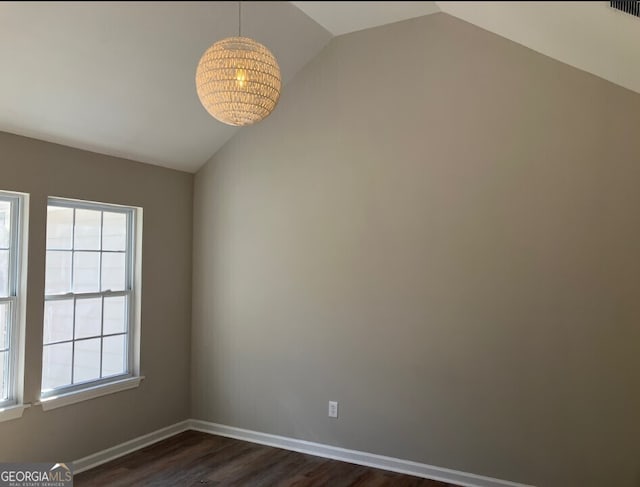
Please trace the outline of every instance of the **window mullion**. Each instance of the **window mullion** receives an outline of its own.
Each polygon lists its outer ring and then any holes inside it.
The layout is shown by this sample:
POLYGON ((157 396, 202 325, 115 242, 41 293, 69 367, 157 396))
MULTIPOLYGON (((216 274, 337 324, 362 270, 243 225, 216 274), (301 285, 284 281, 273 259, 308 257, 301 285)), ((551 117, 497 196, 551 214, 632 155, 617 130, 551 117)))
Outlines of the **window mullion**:
POLYGON ((9 293, 13 296, 17 295, 18 286, 17 282, 19 242, 19 225, 20 221, 19 216, 20 208, 18 208, 18 200, 12 198, 10 202, 10 216, 11 228, 10 239, 9 262, 9 293))
POLYGON ((45 301, 64 300, 69 299, 74 297, 77 298, 86 298, 111 297, 117 297, 126 295, 131 291, 125 290, 121 291, 112 291, 81 293, 71 293, 61 294, 45 295, 45 301))
MULTIPOLYGON (((9 400, 14 398, 16 390, 15 385, 15 377, 17 370, 17 348, 15 344, 17 332, 17 316, 15 303, 11 302, 9 306, 8 318, 9 324, 6 347, 9 351, 2 356, 4 360, 3 369, 4 369, 3 376, 4 390, 0 391, 3 400, 9 400)), ((12 198, 10 201, 10 213, 9 218, 10 224, 9 247, 9 253, 8 292, 12 297, 16 297, 17 293, 17 285, 16 280, 18 268, 17 263, 17 254, 19 233, 18 228, 18 210, 16 201, 12 198)))
POLYGON ((13 301, 9 303, 9 313, 8 311, 9 328, 7 336, 7 342, 5 346, 7 350, 4 360, 3 369, 4 367, 4 378, 5 390, 0 391, 0 395, 3 395, 2 400, 13 400, 16 393, 15 381, 16 377, 18 360, 18 347, 16 347, 17 327, 17 310, 16 302, 13 301))
POLYGON ((101 300, 102 309, 101 307, 101 320, 100 343, 100 358, 99 373, 99 377, 102 378, 103 376, 102 369, 103 371, 103 357, 104 335, 104 296, 101 300))
MULTIPOLYGON (((100 348, 99 355, 100 353, 99 368, 99 377, 102 378, 103 363, 104 325, 104 313, 105 299, 103 294, 101 301, 101 319, 100 342, 100 348)), ((104 234, 104 213, 102 210, 101 214, 100 235, 100 247, 99 270, 99 290, 103 292, 102 283, 103 253, 102 252, 104 245, 103 246, 104 234)))
POLYGON ((75 238, 76 216, 76 210, 74 207, 73 211, 72 226, 71 253, 71 278, 70 280, 71 284, 71 288, 70 290, 72 293, 75 288, 74 281, 74 277, 75 255, 75 238))
POLYGON ((71 369, 71 384, 75 383, 74 382, 75 355, 75 340, 76 318, 76 306, 77 300, 74 296, 73 301, 73 315, 72 338, 72 346, 71 369))
POLYGON ((132 371, 134 359, 134 352, 133 348, 134 338, 131 327, 135 320, 133 300, 134 280, 135 256, 134 239, 137 221, 135 221, 136 213, 131 209, 127 215, 127 232, 125 250, 127 253, 126 272, 128 294, 125 300, 127 314, 126 333, 126 349, 125 358, 126 362, 125 366, 128 371, 132 371))

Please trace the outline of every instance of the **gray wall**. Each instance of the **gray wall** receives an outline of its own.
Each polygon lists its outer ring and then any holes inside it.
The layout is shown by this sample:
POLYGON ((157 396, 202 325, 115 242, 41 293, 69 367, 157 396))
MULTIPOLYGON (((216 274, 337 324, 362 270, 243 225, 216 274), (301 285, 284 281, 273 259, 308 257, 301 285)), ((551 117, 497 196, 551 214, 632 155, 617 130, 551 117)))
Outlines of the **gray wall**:
POLYGON ((640 96, 448 16, 439 14, 338 37, 286 87, 279 107, 269 119, 236 135, 195 177, 194 300, 192 334, 192 413, 195 418, 545 486, 639 486, 640 470, 637 441, 640 436, 640 160, 640 96), (327 400, 340 400, 340 419, 327 419, 327 400))
POLYGON ((185 173, 83 151, 0 132, 0 189, 30 193, 30 203, 27 310, 26 321, 26 367, 25 402, 34 402, 39 398, 42 355, 46 214, 47 195, 143 207, 141 373, 147 377, 138 388, 45 412, 38 405, 27 409, 21 419, 0 423, 0 461, 71 461, 179 421, 189 417, 189 343, 191 308, 191 272, 193 175, 185 173))

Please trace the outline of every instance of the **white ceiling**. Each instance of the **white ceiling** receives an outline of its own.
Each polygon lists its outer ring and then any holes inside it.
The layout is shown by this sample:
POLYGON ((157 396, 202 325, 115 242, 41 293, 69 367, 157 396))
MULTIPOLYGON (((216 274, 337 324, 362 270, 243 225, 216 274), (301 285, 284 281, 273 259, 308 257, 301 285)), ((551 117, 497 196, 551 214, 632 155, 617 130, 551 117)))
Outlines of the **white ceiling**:
POLYGON ((300 9, 335 36, 377 26, 430 14, 440 11, 435 2, 427 1, 398 1, 394 2, 374 1, 367 2, 349 1, 297 1, 292 3, 300 9))
MULTIPOLYGON (((0 82, 0 130, 94 151, 194 172, 238 130, 212 119, 199 104, 194 86, 195 69, 200 55, 214 41, 237 32, 237 4, 233 2, 0 2, 0 63, 4 70, 0 82)), ((576 67, 640 93, 640 19, 612 9, 604 2, 258 2, 243 2, 243 32, 269 46, 279 60, 285 82, 320 51, 332 36, 442 11, 576 67)))
POLYGON ((640 19, 609 7, 609 2, 602 1, 490 2, 445 2, 436 2, 442 11, 526 46, 536 51, 640 93, 640 19))
MULTIPOLYGON (((211 118, 199 103, 194 85, 195 71, 200 55, 216 40, 237 33, 237 4, 233 2, 0 2, 0 130, 94 151, 188 171, 195 171, 234 134, 234 129, 211 118)), ((331 37, 329 33, 288 2, 243 2, 243 32, 268 45, 278 58, 285 80, 289 79, 307 62, 318 53, 331 37)))

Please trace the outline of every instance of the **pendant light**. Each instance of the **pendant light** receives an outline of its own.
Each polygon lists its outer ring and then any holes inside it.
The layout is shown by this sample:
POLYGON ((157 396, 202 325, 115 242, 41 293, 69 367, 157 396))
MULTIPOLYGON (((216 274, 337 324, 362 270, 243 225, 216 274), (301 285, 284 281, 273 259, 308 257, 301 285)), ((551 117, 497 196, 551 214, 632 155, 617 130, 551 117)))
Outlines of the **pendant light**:
POLYGON ((281 77, 279 65, 275 57, 268 48, 253 39, 242 36, 241 25, 241 2, 238 2, 238 36, 226 38, 216 42, 202 55, 196 70, 196 89, 200 101, 209 114, 223 123, 234 126, 244 126, 256 123, 268 116, 274 109, 279 99, 281 87, 281 77))

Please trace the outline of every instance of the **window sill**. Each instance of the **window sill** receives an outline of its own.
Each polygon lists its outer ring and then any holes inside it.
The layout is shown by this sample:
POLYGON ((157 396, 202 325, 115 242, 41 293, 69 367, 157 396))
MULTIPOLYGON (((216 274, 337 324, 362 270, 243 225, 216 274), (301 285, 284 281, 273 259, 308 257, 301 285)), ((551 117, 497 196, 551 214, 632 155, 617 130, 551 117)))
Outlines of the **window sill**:
POLYGON ((144 376, 137 376, 97 386, 91 387, 78 391, 71 392, 43 398, 37 404, 41 405, 44 411, 55 409, 80 402, 138 387, 144 376))
POLYGON ((0 408, 0 422, 8 421, 21 418, 25 409, 30 407, 32 404, 20 404, 16 405, 8 406, 0 408))

